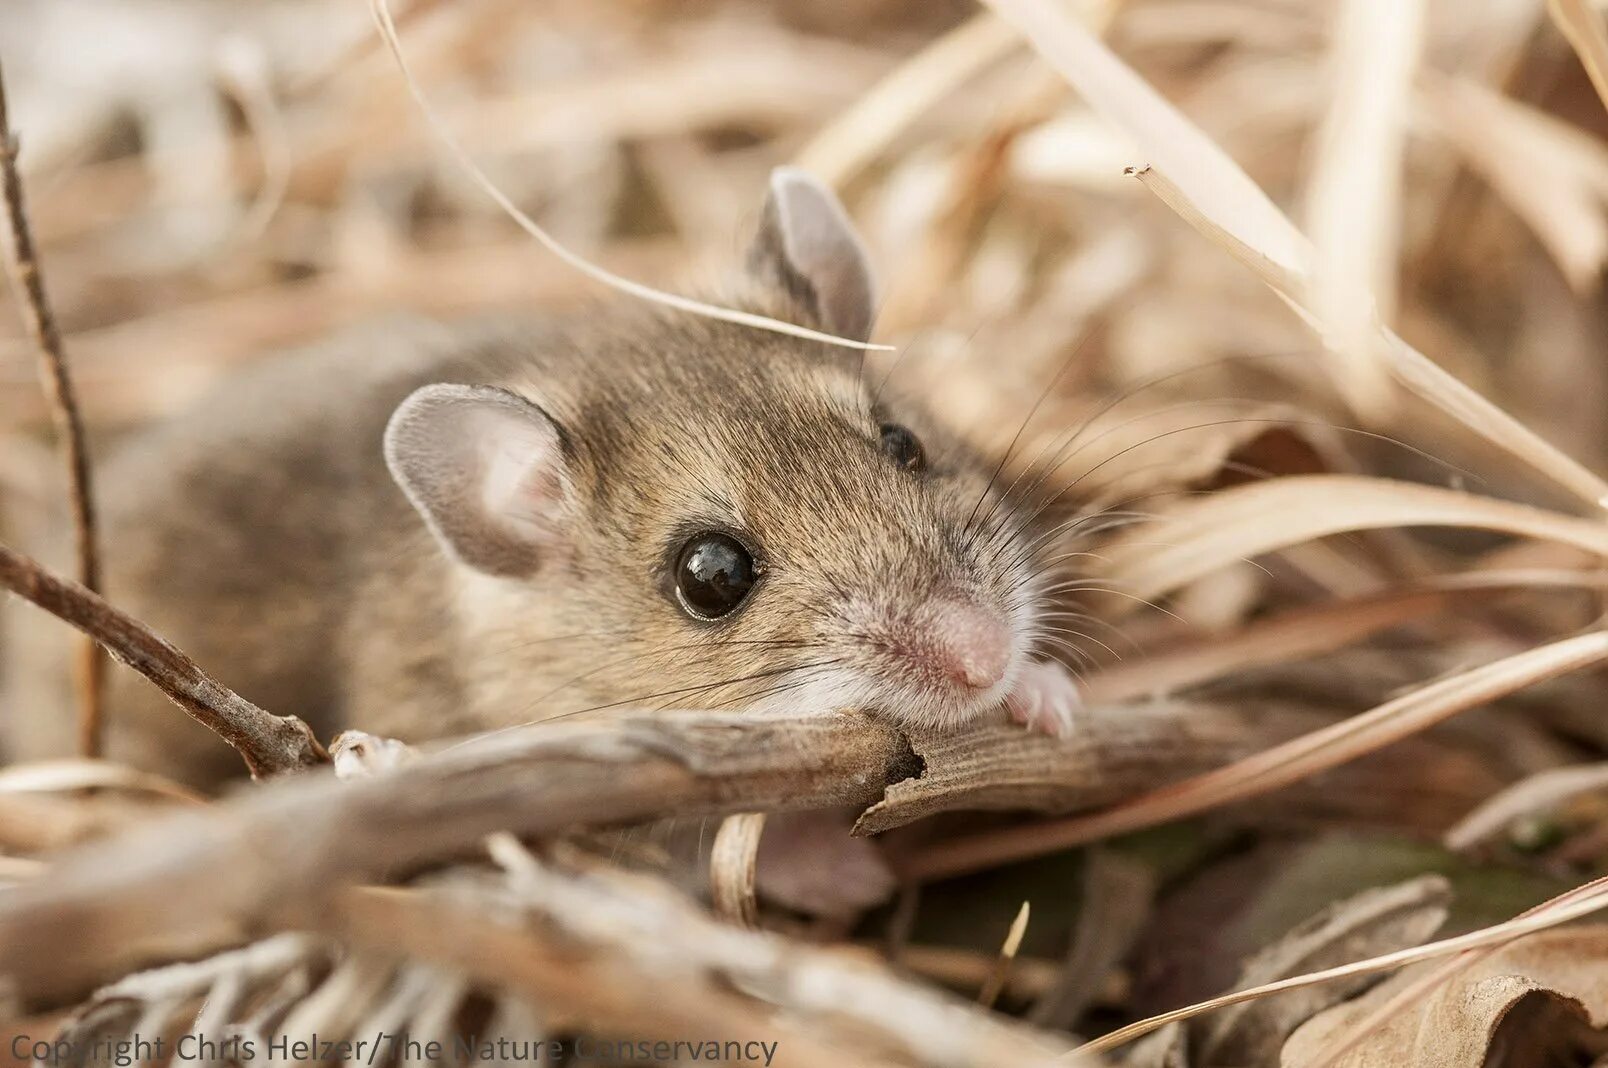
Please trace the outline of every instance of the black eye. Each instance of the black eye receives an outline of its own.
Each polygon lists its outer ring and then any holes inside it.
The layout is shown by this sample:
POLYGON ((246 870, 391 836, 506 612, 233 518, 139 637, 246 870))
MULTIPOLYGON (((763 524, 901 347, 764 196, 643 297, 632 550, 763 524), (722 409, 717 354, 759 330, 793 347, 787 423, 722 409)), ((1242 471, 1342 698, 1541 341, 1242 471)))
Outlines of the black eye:
POLYGON ((754 560, 746 548, 732 537, 720 533, 709 532, 695 535, 680 549, 675 576, 677 597, 684 609, 694 617, 707 620, 723 617, 737 608, 745 599, 758 576, 754 560))
POLYGON ((882 450, 902 468, 906 470, 917 471, 923 467, 924 455, 920 442, 910 430, 897 424, 885 424, 880 429, 882 450))

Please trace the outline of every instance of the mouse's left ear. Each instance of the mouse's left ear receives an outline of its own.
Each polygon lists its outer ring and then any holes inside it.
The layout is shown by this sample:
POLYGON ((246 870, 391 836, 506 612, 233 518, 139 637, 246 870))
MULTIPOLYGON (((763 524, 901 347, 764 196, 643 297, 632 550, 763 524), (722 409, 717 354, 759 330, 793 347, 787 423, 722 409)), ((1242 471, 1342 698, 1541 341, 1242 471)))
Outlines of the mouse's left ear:
POLYGON ((780 285, 794 301, 810 312, 824 330, 849 339, 867 340, 874 320, 875 286, 866 250, 835 193, 815 178, 798 168, 784 167, 773 170, 760 228, 749 254, 748 269, 767 282, 780 285))

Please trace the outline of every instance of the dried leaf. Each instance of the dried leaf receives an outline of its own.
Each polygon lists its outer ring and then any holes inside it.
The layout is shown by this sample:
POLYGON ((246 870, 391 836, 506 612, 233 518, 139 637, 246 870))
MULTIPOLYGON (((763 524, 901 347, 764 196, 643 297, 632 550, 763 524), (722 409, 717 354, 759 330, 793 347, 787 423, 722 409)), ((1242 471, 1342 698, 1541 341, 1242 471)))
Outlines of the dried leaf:
POLYGON ((1085 1044, 1075 1052, 1094 1053, 1110 1050, 1172 1025, 1233 1005, 1289 991, 1453 956, 1470 951, 1507 944, 1531 934, 1553 928, 1608 908, 1608 894, 1595 887, 1593 892, 1555 899, 1550 906, 1481 930, 1315 972, 1290 977, 1163 1013, 1124 1027, 1085 1044))
MULTIPOLYGON (((1526 998, 1539 995, 1565 1010, 1560 1018, 1583 1017, 1594 1028, 1608 1027, 1608 925, 1539 932, 1525 937, 1490 955, 1409 1012, 1389 1020, 1336 1063, 1347 1068, 1411 1063, 1429 1068, 1479 1068, 1486 1063, 1492 1041, 1505 1018, 1526 998)), ((1354 1001, 1322 1013, 1297 1030, 1284 1047, 1280 1063, 1296 1068, 1320 1057, 1341 1034, 1434 965, 1424 965, 1406 971, 1354 1001)), ((1547 1046, 1547 1037, 1531 1027, 1507 1036, 1509 1063, 1530 1063, 1547 1046)))
MULTIPOLYGON (((1236 989, 1247 989, 1292 976, 1424 943, 1445 921, 1450 895, 1446 879, 1431 874, 1396 886, 1366 891, 1329 907, 1247 961, 1236 989)), ((1307 1019, 1372 984, 1372 976, 1356 976, 1341 982, 1296 991, 1278 997, 1234 1005, 1197 1022, 1191 1029, 1202 1064, 1240 1065, 1273 1063, 1287 1037, 1307 1019)))

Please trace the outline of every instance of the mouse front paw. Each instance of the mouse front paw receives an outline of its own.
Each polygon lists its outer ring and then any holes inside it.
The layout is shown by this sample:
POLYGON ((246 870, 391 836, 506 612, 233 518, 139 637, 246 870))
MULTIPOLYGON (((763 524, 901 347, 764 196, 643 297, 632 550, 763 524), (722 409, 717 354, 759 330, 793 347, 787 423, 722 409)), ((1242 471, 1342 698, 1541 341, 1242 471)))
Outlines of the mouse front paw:
POLYGON ((1031 662, 1026 665, 1006 701, 1006 706, 1013 721, 1032 731, 1058 738, 1067 738, 1072 734, 1075 716, 1082 710, 1083 700, 1078 684, 1064 665, 1052 660, 1031 662))

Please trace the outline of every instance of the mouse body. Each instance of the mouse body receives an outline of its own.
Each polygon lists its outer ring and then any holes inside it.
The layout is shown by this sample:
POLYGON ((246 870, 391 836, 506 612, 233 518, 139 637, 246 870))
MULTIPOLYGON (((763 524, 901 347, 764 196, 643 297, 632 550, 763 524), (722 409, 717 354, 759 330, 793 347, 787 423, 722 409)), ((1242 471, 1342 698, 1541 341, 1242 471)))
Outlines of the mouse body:
MULTIPOLYGON (((623 301, 569 316, 448 326, 417 321, 367 329, 235 375, 204 403, 127 443, 99 469, 107 595, 256 704, 306 719, 324 739, 347 726, 414 742, 615 707, 820 710, 865 707, 902 724, 944 729, 1007 710, 1027 726, 1064 735, 1079 699, 1069 672, 1040 649, 1050 627, 1047 527, 996 483, 996 465, 945 433, 913 401, 865 375, 860 351, 623 301)), ((864 250, 835 196, 803 173, 775 171, 755 241, 722 302, 851 338, 869 337, 875 297, 864 250)), ((70 753, 69 631, 26 606, 10 605, 7 746, 14 759, 70 753)), ((108 695, 108 755, 188 781, 210 783, 239 772, 235 756, 130 671, 116 666, 108 695)))

